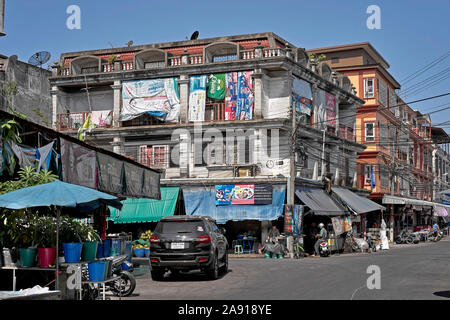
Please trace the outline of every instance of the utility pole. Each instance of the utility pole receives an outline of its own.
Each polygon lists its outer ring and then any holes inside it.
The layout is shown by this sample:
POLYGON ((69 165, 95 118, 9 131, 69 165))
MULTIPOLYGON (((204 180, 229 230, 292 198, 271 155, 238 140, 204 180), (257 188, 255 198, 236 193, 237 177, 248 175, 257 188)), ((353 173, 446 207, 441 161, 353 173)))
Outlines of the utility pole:
POLYGON ((322 158, 321 172, 321 176, 324 177, 326 173, 325 172, 325 143, 326 131, 327 130, 323 129, 323 137, 322 150, 322 154, 321 158, 322 158))
POLYGON ((0 0, 0 37, 7 35, 4 32, 4 25, 5 7, 5 0, 0 0))

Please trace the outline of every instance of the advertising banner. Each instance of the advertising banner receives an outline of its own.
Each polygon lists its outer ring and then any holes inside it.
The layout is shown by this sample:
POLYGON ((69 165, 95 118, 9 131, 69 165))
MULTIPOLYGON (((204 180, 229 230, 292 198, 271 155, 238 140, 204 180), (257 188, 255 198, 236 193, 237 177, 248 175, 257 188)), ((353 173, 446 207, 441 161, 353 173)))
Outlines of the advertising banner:
POLYGON ((175 78, 167 78, 163 79, 154 79, 130 81, 126 81, 122 83, 122 94, 123 104, 119 119, 121 121, 127 121, 147 113, 158 118, 159 120, 169 122, 177 122, 179 119, 179 108, 180 110, 178 83, 175 78))
POLYGON ((223 205, 252 204, 257 205, 272 204, 272 186, 268 184, 264 184, 258 185, 250 184, 252 185, 215 185, 215 193, 216 205, 223 205))
POLYGON ((189 107, 189 121, 204 121, 205 115, 206 91, 206 84, 207 78, 206 74, 201 76, 190 76, 190 84, 189 107))
POLYGON ((327 125, 331 127, 336 127, 336 103, 335 96, 326 92, 325 93, 326 113, 326 115, 327 125))
POLYGON ((225 75, 226 74, 223 73, 219 74, 213 74, 209 76, 208 83, 208 97, 210 98, 223 100, 225 96, 225 75))
POLYGON ((251 76, 254 71, 247 71, 243 72, 233 72, 225 74, 225 120, 251 120, 252 116, 254 97, 252 80, 251 76))

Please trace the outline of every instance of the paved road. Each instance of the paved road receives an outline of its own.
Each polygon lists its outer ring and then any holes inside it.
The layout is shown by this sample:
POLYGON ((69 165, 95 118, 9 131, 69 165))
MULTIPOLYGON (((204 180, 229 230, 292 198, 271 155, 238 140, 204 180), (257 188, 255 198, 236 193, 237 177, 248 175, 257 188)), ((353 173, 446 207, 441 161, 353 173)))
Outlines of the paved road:
POLYGON ((192 272, 173 279, 168 272, 165 281, 159 282, 152 281, 148 273, 138 276, 135 294, 125 299, 190 299, 194 300, 223 299, 254 299, 258 300, 271 299, 355 299, 450 299, 450 241, 446 239, 436 243, 424 243, 394 247, 390 250, 369 254, 343 255, 326 258, 307 258, 299 260, 287 259, 229 259, 230 272, 215 281, 206 280, 200 272, 192 272), (366 273, 369 265, 376 265, 380 267, 381 275, 381 289, 368 290, 366 283, 371 274, 366 273))

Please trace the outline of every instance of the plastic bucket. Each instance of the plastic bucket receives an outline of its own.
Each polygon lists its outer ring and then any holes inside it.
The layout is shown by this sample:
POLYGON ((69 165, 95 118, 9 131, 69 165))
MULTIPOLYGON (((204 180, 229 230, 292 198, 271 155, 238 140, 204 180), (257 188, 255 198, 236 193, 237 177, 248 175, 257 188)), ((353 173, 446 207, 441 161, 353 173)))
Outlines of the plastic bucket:
POLYGON ((96 257, 98 242, 96 241, 90 241, 88 242, 83 242, 82 257, 82 261, 93 261, 97 258, 96 257))
POLYGON ((150 257, 150 249, 146 248, 144 249, 145 257, 150 257))
POLYGON ((271 258, 271 254, 269 253, 265 253, 264 256, 266 258, 271 258))
POLYGON ((105 273, 106 265, 105 267, 106 262, 104 261, 94 261, 96 262, 92 262, 88 263, 89 280, 95 282, 104 281, 105 279, 105 273))
POLYGON ((144 257, 145 253, 145 249, 143 248, 137 248, 139 249, 134 249, 134 253, 136 256, 137 257, 144 257))
POLYGON ((125 254, 129 256, 132 256, 132 241, 126 241, 125 244, 125 254))
POLYGON ((38 254, 39 266, 42 268, 47 268, 50 266, 55 264, 56 254, 56 248, 38 248, 38 254))
POLYGON ((35 248, 21 248, 20 251, 20 259, 22 267, 32 267, 35 265, 35 261, 37 252, 37 249, 35 248))
POLYGON ((68 263, 80 262, 81 254, 83 246, 83 243, 79 242, 81 243, 63 243, 63 247, 65 262, 68 263))
POLYGON ((99 241, 97 248, 97 258, 103 258, 103 244, 100 242, 99 241))
POLYGON ((103 245, 103 256, 105 257, 109 257, 110 255, 111 244, 111 240, 107 239, 108 240, 104 240, 103 245))
POLYGON ((120 255, 122 250, 122 239, 118 238, 120 239, 112 239, 111 245, 111 249, 115 249, 115 255, 120 255))

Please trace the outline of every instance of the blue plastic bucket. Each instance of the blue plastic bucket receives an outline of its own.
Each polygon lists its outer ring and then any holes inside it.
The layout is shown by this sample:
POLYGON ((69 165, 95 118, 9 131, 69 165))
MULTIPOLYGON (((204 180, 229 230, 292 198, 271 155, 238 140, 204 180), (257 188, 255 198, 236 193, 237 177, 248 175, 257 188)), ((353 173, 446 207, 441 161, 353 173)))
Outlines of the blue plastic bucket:
POLYGON ((150 249, 146 248, 144 249, 145 255, 145 257, 150 257, 150 249))
POLYGON ((65 262, 68 263, 80 262, 81 254, 83 246, 83 243, 79 242, 81 243, 63 243, 63 247, 65 262))
POLYGON ((89 280, 95 282, 104 281, 105 279, 106 267, 106 262, 104 261, 98 261, 89 263, 88 264, 89 280))
POLYGON ((104 246, 103 244, 99 242, 98 244, 97 251, 97 258, 103 258, 103 254, 104 250, 103 251, 104 246))
POLYGON ((129 256, 132 256, 132 241, 126 241, 125 244, 125 254, 129 256))
POLYGON ((103 257, 108 257, 110 256, 111 240, 107 239, 108 240, 104 240, 103 245, 103 257))
POLYGON ((134 249, 134 254, 135 252, 136 257, 144 257, 145 253, 145 249, 144 248, 140 248, 138 249, 134 249))
POLYGON ((122 246, 122 239, 118 238, 120 239, 112 239, 111 246, 111 248, 114 248, 116 253, 118 254, 116 255, 118 255, 122 254, 121 249, 122 249, 121 244, 122 246))

